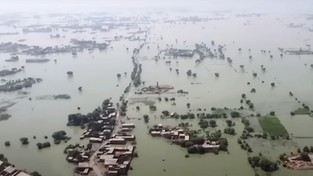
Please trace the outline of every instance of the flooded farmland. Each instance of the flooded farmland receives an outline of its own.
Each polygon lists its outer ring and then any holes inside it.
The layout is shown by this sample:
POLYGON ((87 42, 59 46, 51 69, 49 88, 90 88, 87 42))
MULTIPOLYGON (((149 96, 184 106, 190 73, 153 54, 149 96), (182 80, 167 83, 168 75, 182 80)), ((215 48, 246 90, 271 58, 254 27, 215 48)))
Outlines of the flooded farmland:
POLYGON ((111 175, 119 165, 126 165, 129 176, 163 175, 168 176, 212 175, 222 176, 257 175, 289 176, 298 175, 313 175, 313 170, 288 167, 293 161, 287 157, 313 153, 303 148, 313 146, 312 92, 313 88, 313 54, 312 46, 313 15, 308 7, 312 3, 304 0, 303 7, 287 1, 286 10, 270 8, 262 10, 257 7, 249 8, 239 5, 233 9, 229 5, 223 7, 216 5, 218 9, 204 8, 186 9, 187 14, 178 7, 173 10, 159 9, 147 9, 143 11, 111 9, 104 11, 51 14, 37 13, 4 14, 0 16, 0 69, 1 73, 0 94, 0 151, 15 168, 30 173, 34 171, 46 176, 63 175, 78 175, 77 170, 81 163, 88 163, 89 175, 111 175), (129 158, 129 164, 116 162, 113 167, 106 166, 106 149, 117 146, 107 143, 117 136, 135 136, 136 140, 125 144, 136 148, 136 153, 129 158), (69 144, 80 144, 86 152, 79 150, 80 154, 90 153, 87 158, 76 163, 69 161, 69 154, 64 151, 69 144), (110 114, 103 103, 107 98, 117 114, 114 120, 114 126, 109 136, 102 139, 103 129, 110 114), (207 152, 191 152, 190 148, 204 146, 195 143, 193 139, 201 139, 207 142, 217 142, 220 148, 207 152), (183 130, 192 140, 176 140, 173 136, 166 138, 161 133, 177 129, 183 130), (101 139, 101 144, 93 144, 90 149, 85 148, 95 136, 86 136, 86 132, 97 132, 95 122, 102 124, 96 137, 101 139), (85 114, 86 122, 71 126, 69 114, 85 114), (273 163, 269 171, 260 164, 250 164, 253 157, 257 157, 273 163), (69 138, 58 143, 52 134, 63 129, 69 138), (135 125, 130 134, 122 132, 124 124, 135 125), (51 142, 51 147, 39 150, 38 143, 51 142), (220 138, 227 141, 226 149, 222 151, 220 138), (104 161, 96 155, 104 148, 104 161), (23 136, 29 139, 28 145, 21 144, 23 136), (160 136, 153 136, 152 130, 160 131, 160 136), (211 138, 214 134, 220 134, 217 140, 211 138), (194 143, 191 147, 184 146, 190 141, 194 143), (229 135, 226 129, 231 129, 235 132, 229 135), (163 129, 156 129, 159 124, 163 129), (97 118, 93 115, 99 111, 97 118), (286 159, 280 156, 285 153, 286 159))

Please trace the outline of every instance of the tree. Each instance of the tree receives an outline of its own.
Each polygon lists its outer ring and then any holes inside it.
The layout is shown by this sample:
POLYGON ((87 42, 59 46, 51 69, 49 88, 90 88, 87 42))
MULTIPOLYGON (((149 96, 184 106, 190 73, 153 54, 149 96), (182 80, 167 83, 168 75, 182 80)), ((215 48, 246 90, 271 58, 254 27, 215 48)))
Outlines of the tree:
POLYGON ((143 116, 145 123, 148 123, 149 121, 149 116, 147 115, 145 115, 143 116))
POLYGON ((249 103, 248 105, 250 109, 254 109, 254 104, 253 103, 249 103))
POLYGON ((169 111, 165 110, 161 112, 163 113, 162 114, 165 116, 169 116, 170 115, 169 111))
POLYGON ((41 176, 41 174, 40 174, 36 171, 32 173, 31 176, 41 176))
POLYGON ((186 141, 185 143, 185 147, 189 148, 189 147, 193 146, 193 142, 191 141, 186 141))
POLYGON ((210 120, 210 122, 209 122, 211 127, 216 127, 217 125, 216 126, 216 121, 214 120, 210 120))
POLYGON ((87 150, 91 150, 92 148, 92 143, 88 143, 86 149, 87 150))
POLYGON ((197 152, 197 148, 194 146, 190 147, 187 149, 187 150, 189 154, 193 154, 197 152))
POLYGON ((82 126, 80 125, 84 124, 88 122, 88 120, 87 116, 83 115, 78 113, 79 114, 69 114, 68 117, 68 125, 73 126, 82 126))
POLYGON ((303 152, 309 153, 310 151, 309 147, 307 146, 306 145, 303 149, 303 152))
POLYGON ((127 110, 127 106, 125 105, 121 105, 120 108, 122 112, 125 112, 127 110))
POLYGON ((59 130, 61 131, 57 131, 52 134, 52 136, 54 139, 55 140, 63 140, 67 139, 66 135, 67 133, 63 130, 59 130))
POLYGON ((245 130, 249 132, 249 133, 254 132, 254 129, 253 128, 249 126, 250 127, 245 127, 245 130))
POLYGON ((11 145, 10 142, 11 141, 7 141, 3 144, 5 144, 6 147, 7 145, 7 147, 11 145))
POLYGON ((36 144, 38 149, 42 149, 43 148, 42 143, 38 143, 36 144))
POLYGON ((227 138, 220 138, 218 139, 220 146, 220 150, 225 151, 229 150, 227 149, 228 145, 228 143, 227 138))
POLYGON ((197 149, 198 153, 203 154, 205 153, 205 149, 201 146, 198 146, 197 149))
POLYGON ((189 76, 193 75, 192 74, 192 71, 190 70, 189 70, 185 73, 189 76))
POLYGON ((201 119, 198 124, 199 124, 199 126, 203 129, 207 128, 209 126, 209 122, 207 120, 201 119))
POLYGON ((191 138, 191 142, 194 144, 200 145, 204 144, 205 140, 204 138, 200 137, 196 137, 192 139, 191 138))
POLYGON ((228 120, 230 119, 226 120, 227 126, 229 127, 233 126, 233 124, 232 120, 228 120))
POLYGON ((311 159, 307 152, 301 152, 300 155, 301 159, 304 161, 310 162, 311 160, 311 159))
POLYGON ((260 163, 260 157, 256 156, 253 156, 251 159, 251 166, 259 167, 260 163))
POLYGON ((279 157, 281 161, 285 161, 286 159, 286 154, 284 153, 285 154, 281 154, 279 157))
POLYGON ((28 145, 29 143, 28 138, 24 137, 23 137, 21 138, 20 139, 20 140, 23 146, 24 145, 28 145))
POLYGON ((270 114, 271 116, 275 116, 275 112, 273 111, 271 111, 270 114))
POLYGON ((190 119, 194 119, 196 117, 195 114, 191 113, 187 113, 188 118, 190 119))
POLYGON ((260 161, 260 166, 262 170, 270 172, 274 171, 278 169, 278 167, 277 163, 272 162, 265 158, 262 158, 261 163, 260 161))
POLYGON ((187 108, 190 108, 190 103, 185 104, 187 105, 187 108))
POLYGON ((225 134, 235 135, 236 133, 235 134, 235 129, 230 127, 229 128, 225 128, 224 131, 225 134))
POLYGON ((149 108, 151 111, 156 111, 157 107, 154 105, 150 105, 149 108))
POLYGON ((231 117, 234 118, 240 117, 240 113, 236 111, 232 111, 231 113, 231 117))
POLYGON ((45 148, 47 148, 51 146, 50 142, 44 142, 43 144, 42 142, 42 147, 45 148))

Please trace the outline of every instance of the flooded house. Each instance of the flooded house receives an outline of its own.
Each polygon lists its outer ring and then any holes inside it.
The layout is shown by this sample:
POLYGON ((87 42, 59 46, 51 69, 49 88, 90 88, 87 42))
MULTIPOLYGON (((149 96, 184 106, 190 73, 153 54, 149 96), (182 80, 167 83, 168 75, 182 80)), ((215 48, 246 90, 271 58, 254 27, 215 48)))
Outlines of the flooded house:
POLYGON ((135 124, 133 123, 125 123, 121 125, 123 126, 121 127, 126 128, 135 128, 135 124))
POLYGON ((102 162, 103 162, 105 168, 107 168, 107 175, 117 175, 115 176, 123 175, 127 175, 128 169, 129 171, 131 161, 133 157, 133 153, 135 148, 132 146, 125 146, 121 147, 109 147, 107 148, 107 152, 99 157, 99 161, 102 162))
POLYGON ((81 162, 79 163, 78 164, 78 165, 75 170, 76 172, 82 175, 88 175, 89 173, 92 169, 92 168, 88 162, 81 162))
POLYGON ((156 127, 150 130, 150 135, 153 136, 160 136, 164 137, 168 139, 174 140, 178 140, 189 141, 190 139, 190 137, 186 130, 186 129, 181 128, 177 127, 173 128, 164 128, 162 124, 158 124, 156 127))

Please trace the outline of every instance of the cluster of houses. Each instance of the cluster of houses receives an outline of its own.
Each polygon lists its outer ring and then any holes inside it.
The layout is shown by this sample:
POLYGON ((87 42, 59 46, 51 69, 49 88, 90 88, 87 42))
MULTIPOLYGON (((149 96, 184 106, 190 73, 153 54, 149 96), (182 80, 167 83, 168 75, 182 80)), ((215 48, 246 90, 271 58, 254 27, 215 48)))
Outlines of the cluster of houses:
POLYGON ((299 170, 312 170, 313 168, 313 154, 308 154, 308 158, 309 157, 311 161, 306 161, 302 160, 300 154, 297 155, 289 156, 285 162, 286 166, 289 168, 299 170))
POLYGON ((0 176, 32 176, 23 171, 19 170, 12 166, 6 166, 6 164, 4 162, 0 161, 0 176))
MULTIPOLYGON (((132 132, 135 125, 131 123, 130 124, 122 123, 120 130, 116 134, 112 134, 109 138, 105 139, 103 145, 96 153, 96 161, 99 165, 103 166, 106 174, 106 176, 114 176, 127 175, 128 170, 131 168, 130 164, 134 156, 136 156, 135 152, 135 148, 134 144, 136 139, 132 132)), ((87 160, 86 162, 82 162, 78 163, 76 170, 79 174, 87 175, 90 171, 92 167, 87 160)), ((99 142, 100 138, 90 138, 90 141, 99 142)))
POLYGON ((131 167, 130 165, 133 158, 136 154, 135 149, 136 147, 134 146, 136 138, 132 133, 134 127, 135 129, 135 125, 131 123, 124 123, 123 125, 122 123, 120 130, 109 139, 108 140, 105 146, 100 149, 97 154, 98 158, 98 162, 103 164, 106 169, 106 175, 109 176, 114 176, 127 175, 128 170, 132 168, 131 167))
POLYGON ((135 127, 135 124, 131 123, 123 123, 118 117, 118 111, 114 108, 113 103, 105 100, 102 106, 104 110, 99 115, 99 117, 95 118, 88 122, 88 129, 85 130, 80 137, 80 139, 88 139, 89 143, 86 148, 79 145, 68 148, 66 152, 73 152, 68 154, 67 159, 69 162, 73 162, 77 164, 75 171, 79 174, 84 175, 88 175, 94 168, 97 175, 105 173, 106 176, 114 176, 127 175, 128 170, 131 169, 130 164, 133 158, 137 156, 135 150, 136 138, 132 131, 135 127))
MULTIPOLYGON (((191 141, 191 138, 189 134, 188 135, 188 130, 185 128, 180 127, 168 128, 165 127, 161 124, 157 124, 159 125, 155 125, 151 130, 150 128, 150 135, 154 137, 156 137, 160 136, 166 138, 170 140, 174 143, 179 144, 183 142, 191 141)), ((205 141, 201 146, 204 150, 205 152, 216 151, 214 150, 219 150, 220 146, 218 141, 205 141)))
POLYGON ((101 143, 107 139, 111 137, 112 133, 114 130, 116 121, 117 113, 115 109, 112 105, 112 103, 109 103, 106 111, 105 111, 101 114, 100 115, 101 119, 93 122, 93 127, 89 128, 89 129, 84 131, 80 138, 81 139, 89 138, 89 142, 92 143, 101 143))
POLYGON ((179 127, 169 128, 164 128, 162 124, 158 124, 152 129, 150 131, 151 136, 160 136, 164 137, 168 139, 175 140, 179 140, 188 141, 190 140, 190 136, 189 135, 186 131, 185 129, 179 127))
POLYGON ((128 170, 131 168, 130 164, 134 155, 135 147, 131 145, 127 146, 127 145, 118 146, 114 145, 116 146, 107 146, 103 148, 102 149, 99 153, 98 157, 98 161, 103 164, 106 169, 106 175, 109 176, 114 176, 127 175, 128 170))

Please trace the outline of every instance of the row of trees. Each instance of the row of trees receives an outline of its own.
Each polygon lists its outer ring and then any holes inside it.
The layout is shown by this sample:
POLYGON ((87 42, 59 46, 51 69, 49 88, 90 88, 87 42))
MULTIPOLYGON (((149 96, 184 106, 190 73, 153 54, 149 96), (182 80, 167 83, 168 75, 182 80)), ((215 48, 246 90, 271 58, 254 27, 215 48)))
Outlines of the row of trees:
POLYGON ((259 167, 263 170, 268 172, 272 172, 278 170, 279 168, 277 163, 275 162, 273 162, 264 157, 258 156, 254 156, 252 157, 248 157, 248 161, 250 165, 252 168, 259 167))
POLYGON ((50 142, 45 142, 43 143, 38 143, 36 144, 38 149, 49 148, 51 146, 50 142))
POLYGON ((200 128, 205 129, 210 126, 211 127, 215 128, 217 125, 215 120, 212 120, 208 121, 204 119, 200 119, 199 123, 198 123, 200 127, 200 128))

